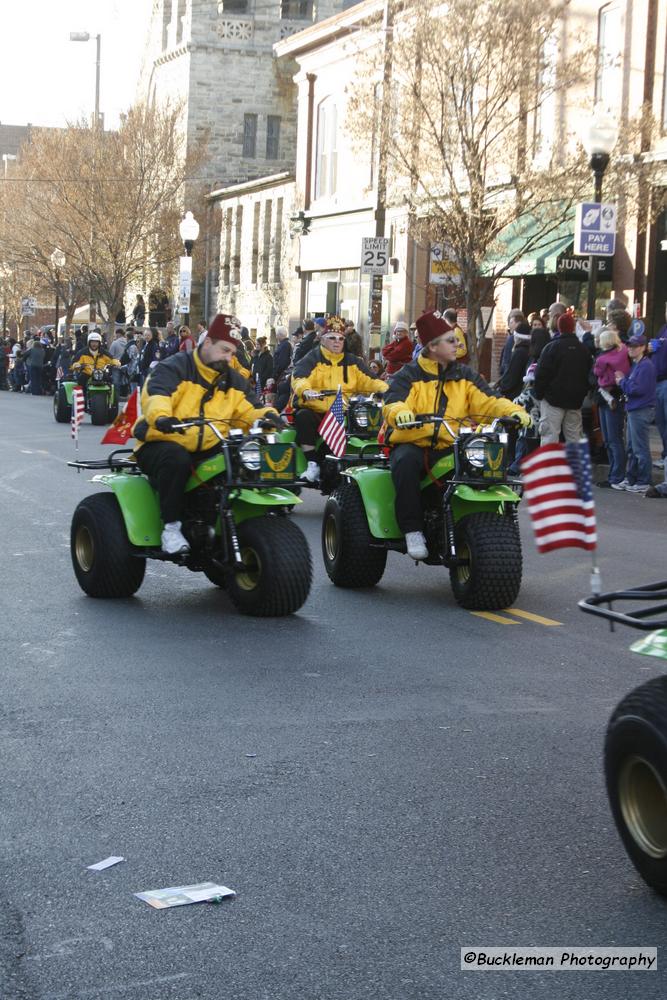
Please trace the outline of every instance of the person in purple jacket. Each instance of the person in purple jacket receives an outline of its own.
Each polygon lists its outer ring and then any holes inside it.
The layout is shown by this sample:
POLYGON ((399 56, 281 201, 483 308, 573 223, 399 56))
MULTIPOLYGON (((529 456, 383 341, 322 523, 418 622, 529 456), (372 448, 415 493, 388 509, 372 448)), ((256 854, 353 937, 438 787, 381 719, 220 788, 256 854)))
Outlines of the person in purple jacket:
POLYGON ((621 485, 626 491, 644 493, 652 486, 652 464, 649 441, 650 424, 654 421, 656 398, 656 371, 647 354, 647 341, 643 335, 637 335, 630 338, 627 343, 628 352, 632 365, 629 375, 625 375, 619 369, 615 374, 616 383, 624 394, 627 417, 627 463, 626 478, 621 485))
POLYGON ((629 374, 631 366, 627 348, 621 341, 616 331, 606 328, 601 331, 599 342, 601 352, 595 360, 593 369, 598 385, 598 414, 602 433, 609 460, 609 472, 608 479, 597 483, 598 487, 610 487, 617 490, 624 490, 626 459, 624 439, 625 411, 622 392, 616 383, 616 372, 620 371, 625 375, 629 374))
POLYGON ((649 342, 649 352, 651 360, 655 366, 657 383, 656 390, 656 411, 655 420, 662 439, 662 460, 661 465, 665 465, 665 469, 667 473, 667 466, 664 461, 667 455, 667 322, 661 328, 656 337, 649 342))

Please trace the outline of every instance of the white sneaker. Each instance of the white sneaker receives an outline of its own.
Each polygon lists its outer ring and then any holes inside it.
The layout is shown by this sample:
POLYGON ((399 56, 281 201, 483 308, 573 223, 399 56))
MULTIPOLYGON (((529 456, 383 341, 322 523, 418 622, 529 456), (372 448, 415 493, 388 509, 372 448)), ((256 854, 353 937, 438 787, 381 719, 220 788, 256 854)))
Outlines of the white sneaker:
POLYGON ((653 467, 658 468, 664 468, 664 461, 663 459, 659 459, 654 461, 653 462, 653 467))
POLYGON ((408 555, 413 559, 418 560, 426 559, 428 555, 428 551, 423 533, 419 531, 405 533, 405 537, 408 555))
POLYGON ((167 554, 173 555, 190 551, 190 546, 187 540, 181 532, 181 522, 173 522, 165 524, 161 537, 161 550, 167 554))
POLYGON ((628 489, 629 485, 629 480, 625 479, 618 483, 610 483, 612 489, 620 491, 624 491, 628 489))
POLYGON ((320 471, 318 463, 314 461, 309 461, 306 469, 299 478, 313 484, 319 482, 320 478, 320 471))
POLYGON ((645 484, 635 483, 637 484, 630 485, 626 487, 626 491, 630 492, 639 493, 645 493, 648 488, 650 484, 645 484))

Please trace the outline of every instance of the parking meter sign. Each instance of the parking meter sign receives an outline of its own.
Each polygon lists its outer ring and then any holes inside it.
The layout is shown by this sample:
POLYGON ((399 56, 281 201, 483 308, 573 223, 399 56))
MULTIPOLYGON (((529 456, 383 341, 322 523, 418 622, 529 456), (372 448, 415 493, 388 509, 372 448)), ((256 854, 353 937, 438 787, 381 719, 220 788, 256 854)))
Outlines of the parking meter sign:
POLYGON ((385 237, 363 237, 362 242, 361 274, 376 275, 384 275, 389 273, 389 238, 385 237))
POLYGON ((37 301, 35 297, 26 297, 21 299, 21 316, 34 316, 37 308, 37 301))
POLYGON ((613 256, 615 251, 617 215, 617 206, 613 204, 595 203, 581 203, 576 207, 574 250, 574 255, 587 256, 613 256))

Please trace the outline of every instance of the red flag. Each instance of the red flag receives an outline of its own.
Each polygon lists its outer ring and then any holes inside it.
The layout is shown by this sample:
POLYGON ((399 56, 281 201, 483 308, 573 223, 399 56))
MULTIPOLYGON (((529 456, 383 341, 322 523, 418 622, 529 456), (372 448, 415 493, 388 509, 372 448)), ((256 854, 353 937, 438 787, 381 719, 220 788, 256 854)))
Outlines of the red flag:
POLYGON ((596 528, 595 507, 592 492, 592 467, 587 440, 578 443, 545 445, 533 452, 520 463, 524 482, 524 493, 533 525, 538 551, 545 552, 564 547, 578 547, 591 551, 596 548, 596 528))
POLYGON ((136 387, 128 399, 123 409, 116 417, 101 440, 101 444, 125 444, 132 436, 132 427, 140 415, 141 411, 139 391, 136 387))
POLYGON ((342 392, 340 386, 331 407, 319 425, 318 432, 331 449, 335 457, 342 457, 345 451, 346 443, 346 438, 342 392))

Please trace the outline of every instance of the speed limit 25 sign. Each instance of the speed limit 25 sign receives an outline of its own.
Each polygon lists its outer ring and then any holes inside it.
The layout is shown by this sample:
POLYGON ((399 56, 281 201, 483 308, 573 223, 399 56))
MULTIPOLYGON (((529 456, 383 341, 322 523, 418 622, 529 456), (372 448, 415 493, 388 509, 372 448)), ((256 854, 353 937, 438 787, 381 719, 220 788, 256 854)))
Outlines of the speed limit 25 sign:
POLYGON ((363 237, 362 242, 361 274, 376 275, 383 275, 388 274, 389 268, 389 237, 363 237))

